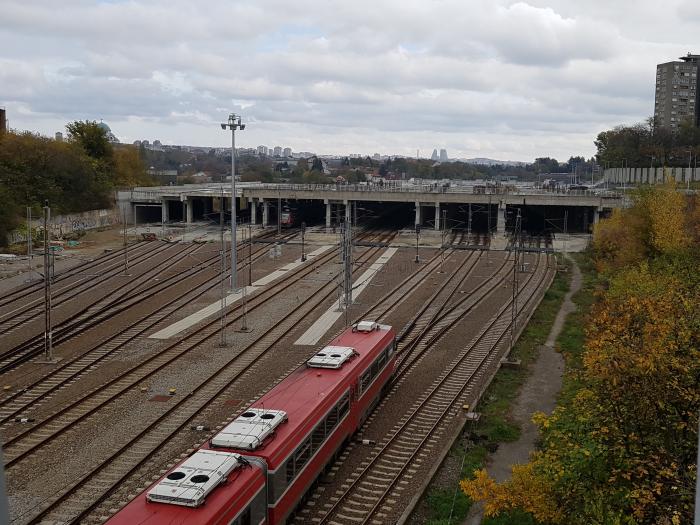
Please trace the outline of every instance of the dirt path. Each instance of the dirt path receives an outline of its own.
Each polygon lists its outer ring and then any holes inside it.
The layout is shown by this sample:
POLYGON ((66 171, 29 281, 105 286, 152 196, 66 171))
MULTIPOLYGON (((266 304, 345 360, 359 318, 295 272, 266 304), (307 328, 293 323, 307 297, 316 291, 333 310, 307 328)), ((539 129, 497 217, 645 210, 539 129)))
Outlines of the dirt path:
MULTIPOLYGON (((490 475, 500 483, 510 478, 512 465, 526 463, 538 437, 537 427, 531 421, 532 413, 539 412, 551 413, 556 404, 557 396, 561 388, 564 365, 563 357, 555 349, 556 340, 561 332, 568 313, 575 312, 576 306, 570 298, 581 288, 582 278, 579 268, 572 259, 572 276, 570 287, 558 312, 545 344, 541 346, 538 357, 531 367, 531 374, 522 387, 512 409, 512 418, 521 428, 520 438, 514 442, 500 444, 499 449, 488 459, 487 468, 490 475)), ((482 517, 481 505, 474 505, 464 525, 480 525, 482 517)))

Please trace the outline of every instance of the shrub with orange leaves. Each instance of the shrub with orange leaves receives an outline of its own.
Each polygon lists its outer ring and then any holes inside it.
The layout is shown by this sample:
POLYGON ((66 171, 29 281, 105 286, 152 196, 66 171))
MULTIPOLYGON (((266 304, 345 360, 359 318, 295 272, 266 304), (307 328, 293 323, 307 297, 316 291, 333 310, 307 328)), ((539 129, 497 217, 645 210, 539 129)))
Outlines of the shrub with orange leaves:
POLYGON ((692 522, 700 400, 700 263, 697 244, 690 231, 685 198, 665 187, 657 192, 642 192, 635 209, 615 215, 596 229, 595 250, 607 271, 608 286, 590 312, 580 369, 567 369, 566 384, 574 385, 551 415, 538 414, 533 418, 541 433, 541 446, 527 465, 514 467, 512 479, 499 485, 483 471, 461 484, 462 490, 474 500, 483 501, 486 514, 492 515, 518 508, 531 513, 539 522, 557 524, 675 524, 692 522), (629 225, 637 240, 628 240, 635 253, 624 253, 624 243, 615 239, 629 225))

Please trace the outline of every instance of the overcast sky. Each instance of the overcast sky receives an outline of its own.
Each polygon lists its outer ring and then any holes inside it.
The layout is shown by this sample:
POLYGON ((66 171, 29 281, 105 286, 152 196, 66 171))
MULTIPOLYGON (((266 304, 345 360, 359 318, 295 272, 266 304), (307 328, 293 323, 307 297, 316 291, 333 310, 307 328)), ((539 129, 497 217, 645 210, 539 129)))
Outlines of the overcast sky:
POLYGON ((236 135, 237 146, 252 147, 262 144, 323 153, 399 154, 429 156, 433 148, 446 148, 450 157, 483 157, 527 161, 549 155, 565 161, 571 155, 593 155, 595 134, 617 124, 639 122, 653 113, 655 65, 691 52, 700 53, 700 0, 533 0, 515 2, 503 0, 251 0, 220 1, 146 0, 96 2, 85 0, 0 0, 0 105, 6 106, 11 127, 51 135, 73 119, 105 120, 122 142, 158 139, 167 144, 229 146, 231 136, 218 127, 231 111, 242 114, 248 128, 236 135))

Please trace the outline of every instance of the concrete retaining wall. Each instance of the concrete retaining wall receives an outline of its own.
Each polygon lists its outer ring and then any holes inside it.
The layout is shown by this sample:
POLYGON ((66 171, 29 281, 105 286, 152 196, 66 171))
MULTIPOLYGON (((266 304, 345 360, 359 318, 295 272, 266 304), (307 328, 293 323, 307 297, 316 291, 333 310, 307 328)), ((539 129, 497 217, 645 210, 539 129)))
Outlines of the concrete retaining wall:
POLYGON ((694 168, 686 168, 678 167, 672 168, 668 167, 664 168, 660 167, 658 168, 610 168, 605 170, 604 175, 604 180, 614 184, 656 184, 663 183, 666 178, 673 177, 676 182, 683 183, 691 181, 700 181, 700 169, 694 168))
MULTIPOLYGON (((119 211, 116 209, 109 209, 93 210, 76 214, 58 215, 51 218, 49 225, 50 234, 52 238, 59 238, 66 234, 86 231, 103 227, 112 226, 121 222, 119 211)), ((27 238, 26 228, 9 233, 8 240, 11 243, 26 242, 27 238)), ((33 216, 31 227, 35 237, 43 231, 43 217, 35 218, 33 216)))

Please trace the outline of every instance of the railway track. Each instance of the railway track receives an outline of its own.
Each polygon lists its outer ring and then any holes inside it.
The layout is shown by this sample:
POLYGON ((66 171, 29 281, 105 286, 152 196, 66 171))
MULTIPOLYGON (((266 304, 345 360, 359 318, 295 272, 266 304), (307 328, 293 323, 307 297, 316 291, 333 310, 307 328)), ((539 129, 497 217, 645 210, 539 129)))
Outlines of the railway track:
MULTIPOLYGON (((215 262, 220 258, 217 253, 199 261, 197 265, 174 270, 172 260, 167 260, 146 271, 129 283, 103 298, 71 315, 55 326, 53 336, 54 345, 58 346, 116 316, 159 294, 182 285, 184 279, 191 279, 208 270, 217 271, 215 262)), ((4 373, 43 353, 44 344, 43 333, 5 351, 0 357, 0 373, 4 373)), ((193 257, 207 245, 201 244, 187 245, 184 251, 178 254, 178 258, 193 257)), ((265 249, 258 249, 252 257, 256 261, 265 255, 265 249)), ((220 283, 217 279, 209 288, 201 291, 194 299, 220 283)), ((249 266, 245 258, 238 267, 238 272, 249 266)), ((122 337, 118 333, 113 335, 126 342, 134 338, 122 337)), ((172 308, 167 310, 166 314, 172 313, 172 308)), ((167 305, 173 300, 166 300, 167 305)), ((163 318, 156 313, 156 317, 163 318)))
MULTIPOLYGON (((88 290, 92 289, 119 275, 123 270, 123 264, 115 263, 97 274, 91 274, 59 286, 52 282, 52 307, 56 308, 88 290)), ((43 315, 44 309, 43 282, 42 291, 38 296, 10 309, 0 314, 0 330, 5 337, 19 327, 25 328, 28 322, 43 315)), ((132 257, 131 262, 133 272, 139 266, 148 261, 170 251, 177 251, 179 245, 159 243, 155 249, 143 251, 132 257)))
MULTIPOLYGON (((89 270, 93 270, 104 264, 109 264, 118 259, 120 265, 123 264, 124 252, 124 248, 116 251, 105 253, 62 272, 56 273, 52 282, 57 284, 67 280, 71 277, 82 277, 85 272, 89 270)), ((23 285, 13 289, 0 298, 0 309, 2 309, 7 305, 19 299, 24 298, 35 292, 43 294, 43 280, 38 280, 23 285)), ((134 244, 130 245, 129 250, 133 254, 135 250, 140 250, 150 242, 141 241, 134 244)))
MULTIPOLYGON (((477 398, 486 383, 490 370, 497 368, 502 352, 503 342, 512 322, 510 307, 511 300, 507 301, 470 342, 462 348, 450 365, 416 401, 385 437, 371 452, 369 460, 356 469, 341 491, 330 498, 330 508, 320 511, 314 521, 320 523, 344 524, 391 523, 401 511, 397 506, 406 485, 417 471, 425 455, 438 443, 441 436, 461 409, 462 404, 468 399, 477 398)), ((531 274, 519 289, 518 296, 525 301, 519 312, 529 311, 549 273, 540 263, 537 270, 531 274)), ((402 379, 398 379, 389 395, 395 393, 402 379)), ((415 361, 408 366, 416 366, 415 361)))
MULTIPOLYGON (((220 286, 221 278, 216 269, 211 269, 216 274, 212 277, 207 276, 205 282, 188 291, 184 296, 179 294, 162 302, 157 310, 124 330, 94 344, 83 353, 66 361, 42 377, 0 401, 0 427, 17 418, 28 418, 32 409, 36 407, 39 402, 75 381, 85 373, 111 357, 175 312, 180 307, 197 299, 214 288, 220 286)), ((266 248, 261 248, 252 255, 253 262, 267 254, 266 248)), ((248 261, 239 263, 238 271, 245 269, 248 265, 248 261)), ((200 267, 195 274, 203 273, 204 268, 200 267)), ((90 330, 94 327, 89 327, 84 330, 90 330)), ((180 279, 179 275, 175 278, 180 279)))
MULTIPOLYGON (((188 422, 225 390, 242 374, 255 364, 259 358, 287 334, 292 327, 312 311, 333 296, 336 290, 335 283, 331 282, 322 286, 319 291, 281 322, 231 358, 229 362, 210 377, 205 378, 188 396, 181 399, 138 435, 115 451, 112 455, 55 497, 44 502, 36 509, 38 513, 28 520, 31 524, 46 518, 68 523, 80 522, 105 496, 127 476, 146 461, 163 443, 185 428, 188 422)), ((197 330, 197 342, 190 341, 187 345, 194 346, 217 335, 218 319, 197 330)), ((11 469, 20 458, 16 455, 12 458, 11 449, 6 452, 7 466, 11 469)), ((315 270, 312 264, 290 280, 295 282, 315 270)), ((379 247, 367 251, 367 260, 378 252, 379 247)), ((280 290, 270 293, 268 299, 274 297, 280 290)), ((228 321, 232 325, 240 316, 228 321)), ((336 255, 331 252, 328 260, 336 255)), ((292 284, 285 280, 285 287, 292 284)))
MULTIPOLYGON (((69 340, 73 337, 134 306, 141 301, 154 295, 165 289, 178 283, 179 279, 188 277, 196 273, 198 269, 185 268, 179 273, 173 273, 169 276, 164 275, 172 266, 172 261, 168 259, 138 275, 135 279, 116 289, 95 302, 83 306, 78 310, 70 314, 53 327, 53 345, 57 346, 69 340), (163 280, 152 281, 157 276, 163 280)), ((10 348, 0 355, 0 373, 5 373, 41 354, 44 350, 44 336, 42 332, 10 348)), ((192 245, 176 255, 180 257, 191 255, 200 250, 203 245, 192 245)))

